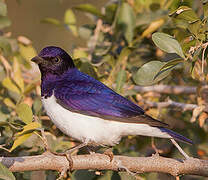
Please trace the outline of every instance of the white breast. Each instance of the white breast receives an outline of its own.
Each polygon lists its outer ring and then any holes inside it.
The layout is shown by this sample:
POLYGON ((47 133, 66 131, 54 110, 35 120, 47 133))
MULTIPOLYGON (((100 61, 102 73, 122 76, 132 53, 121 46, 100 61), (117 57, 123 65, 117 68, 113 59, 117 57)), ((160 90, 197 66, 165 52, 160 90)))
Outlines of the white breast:
POLYGON ((125 123, 114 121, 110 121, 95 117, 72 112, 66 109, 57 103, 54 94, 52 96, 46 99, 42 97, 42 102, 47 114, 51 119, 56 126, 65 134, 82 142, 87 141, 91 141, 101 145, 108 145, 112 146, 118 143, 122 136, 131 135, 136 135, 153 136, 167 138, 171 137, 165 133, 161 132, 158 128, 150 126, 146 124, 125 123))

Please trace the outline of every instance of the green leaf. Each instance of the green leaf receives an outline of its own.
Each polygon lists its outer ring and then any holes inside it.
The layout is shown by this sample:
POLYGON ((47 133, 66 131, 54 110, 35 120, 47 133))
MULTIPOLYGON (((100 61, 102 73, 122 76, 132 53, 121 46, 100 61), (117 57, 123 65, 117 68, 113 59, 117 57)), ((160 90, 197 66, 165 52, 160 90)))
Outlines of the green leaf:
POLYGON ((93 33, 93 28, 88 25, 84 25, 80 27, 79 28, 78 32, 80 37, 84 39, 90 39, 90 38, 93 33))
POLYGON ((7 119, 11 117, 10 116, 9 114, 6 114, 1 111, 0 112, 0 126, 8 125, 7 119))
POLYGON ((18 86, 21 90, 21 92, 24 92, 24 81, 22 77, 20 65, 18 61, 17 62, 17 58, 14 58, 13 65, 13 71, 14 75, 13 79, 18 86))
POLYGON ((204 18, 207 18, 208 16, 208 1, 204 1, 203 4, 204 18))
POLYGON ((6 76, 6 74, 3 67, 0 65, 0 81, 2 81, 6 76))
POLYGON ((33 110, 35 111, 33 111, 35 115, 39 115, 37 114, 41 113, 42 105, 41 100, 38 98, 36 98, 33 103, 33 110))
POLYGON ((7 14, 7 5, 4 3, 6 2, 0 1, 0 16, 6 16, 7 14))
POLYGON ((131 52, 131 49, 127 47, 123 48, 118 58, 118 62, 121 61, 126 57, 127 58, 131 52))
POLYGON ((2 29, 10 26, 11 24, 11 22, 8 17, 5 17, 1 16, 0 19, 0 29, 2 29))
POLYGON ((9 77, 7 77, 2 81, 2 85, 9 90, 14 92, 18 94, 22 94, 21 93, 19 89, 12 81, 9 77))
POLYGON ((116 92, 119 93, 120 93, 122 88, 125 83, 126 79, 126 71, 122 69, 122 70, 118 72, 116 82, 116 92))
POLYGON ((156 46, 157 46, 162 50, 168 53, 175 53, 182 57, 182 58, 186 58, 185 57, 184 55, 181 47, 177 40, 173 37, 167 34, 159 32, 157 32, 152 35, 152 39, 156 46))
POLYGON ((13 91, 8 91, 9 97, 11 97, 11 100, 12 98, 15 102, 16 103, 20 101, 22 97, 22 94, 19 94, 13 91))
POLYGON ((6 55, 12 54, 11 53, 12 51, 10 43, 8 38, 4 37, 1 36, 0 39, 0 47, 6 55))
POLYGON ((112 4, 108 4, 105 8, 105 17, 106 21, 110 24, 112 24, 115 17, 118 5, 114 3, 110 3, 112 4))
POLYGON ((74 24, 75 26, 76 22, 76 18, 75 15, 71 9, 67 9, 65 12, 64 19, 64 23, 67 24, 74 24))
POLYGON ((163 79, 169 75, 170 71, 166 71, 162 73, 155 78, 155 76, 159 73, 161 68, 167 63, 163 62, 157 61, 152 61, 143 65, 136 73, 133 77, 134 80, 136 84, 140 85, 149 86, 147 85, 152 85, 163 79))
POLYGON ((182 59, 175 59, 170 61, 169 61, 159 70, 162 71, 168 69, 181 63, 185 61, 182 59))
POLYGON ((37 53, 35 49, 34 49, 32 45, 30 45, 26 46, 20 43, 19 46, 20 53, 24 59, 25 59, 30 62, 30 61, 33 57, 37 55, 37 53))
POLYGON ((184 62, 184 60, 182 59, 176 59, 169 61, 164 65, 162 66, 160 70, 156 75, 154 78, 154 79, 158 77, 157 76, 161 75, 159 74, 166 72, 164 71, 169 71, 176 67, 177 65, 184 62))
POLYGON ((188 23, 192 23, 198 20, 200 20, 198 16, 196 14, 190 7, 186 6, 182 6, 180 7, 173 12, 169 14, 171 16, 178 19, 182 19, 188 22, 188 23))
POLYGON ((82 4, 73 8, 77 9, 75 10, 79 10, 84 12, 89 13, 96 16, 100 18, 103 18, 103 16, 99 10, 94 6, 90 4, 82 4))
POLYGON ((7 106, 12 108, 15 109, 16 107, 16 106, 12 101, 10 98, 5 98, 3 101, 6 106, 7 104, 7 106))
POLYGON ((29 93, 35 89, 36 88, 36 84, 30 83, 32 84, 29 84, 25 87, 24 94, 25 95, 29 93))
POLYGON ((52 24, 58 26, 62 25, 60 24, 62 23, 58 20, 54 18, 45 18, 41 20, 41 23, 52 24))
POLYGON ((201 24, 202 26, 202 21, 200 20, 197 21, 193 23, 190 23, 188 27, 188 30, 198 38, 198 35, 201 30, 202 32, 201 24))
POLYGON ((192 60, 192 62, 194 62, 198 59, 203 48, 201 47, 199 47, 194 53, 192 60))
MULTIPOLYGON (((80 71, 81 71, 95 78, 96 79, 97 79, 97 75, 95 71, 93 66, 88 62, 82 62, 80 67, 80 71)), ((82 59, 84 59, 83 57, 82 59)))
POLYGON ((195 39, 202 41, 205 41, 206 37, 206 26, 204 26, 204 22, 200 21, 202 20, 197 20, 199 21, 196 21, 192 23, 189 24, 188 29, 195 37, 195 39))
POLYGON ((76 59, 83 58, 87 58, 88 55, 86 51, 79 49, 74 49, 73 54, 73 58, 76 59))
POLYGON ((17 147, 26 141, 33 133, 27 133, 29 134, 25 134, 21 136, 18 136, 14 142, 13 145, 9 151, 11 152, 17 147))
POLYGON ((36 129, 41 127, 41 124, 37 122, 32 122, 24 126, 22 131, 17 133, 17 136, 22 136, 20 135, 31 133, 31 131, 37 130, 36 129))
POLYGON ((9 169, 1 163, 0 164, 0 178, 4 180, 15 180, 16 178, 15 177, 9 169))
POLYGON ((76 24, 76 18, 72 10, 71 9, 67 9, 69 10, 66 10, 64 17, 64 22, 66 25, 72 32, 74 36, 78 36, 78 34, 76 24))
POLYGON ((177 28, 181 28, 186 30, 188 28, 189 24, 189 23, 182 19, 172 18, 173 23, 174 23, 177 28))
POLYGON ((134 30, 136 22, 136 18, 133 8, 127 3, 122 3, 121 7, 120 8, 117 21, 117 26, 119 27, 117 27, 120 32, 121 29, 124 33, 124 35, 126 39, 128 42, 129 44, 132 40, 134 35, 134 30))
POLYGON ((32 122, 33 118, 33 114, 31 109, 28 105, 24 103, 21 103, 16 106, 16 111, 20 119, 26 124, 28 124, 32 122))

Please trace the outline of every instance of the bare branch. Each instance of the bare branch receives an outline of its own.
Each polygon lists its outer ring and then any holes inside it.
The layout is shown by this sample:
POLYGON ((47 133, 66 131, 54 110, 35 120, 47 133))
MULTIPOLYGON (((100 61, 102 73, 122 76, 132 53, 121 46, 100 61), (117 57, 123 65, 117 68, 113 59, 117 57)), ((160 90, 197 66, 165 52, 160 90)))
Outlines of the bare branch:
POLYGON ((169 100, 166 102, 156 102, 146 101, 145 99, 144 103, 148 105, 149 107, 160 108, 172 108, 182 111, 180 110, 185 111, 189 110, 191 111, 200 106, 197 105, 195 104, 189 104, 181 103, 170 100, 169 100))
POLYGON ((153 91, 155 92, 169 94, 192 94, 196 93, 197 88, 193 86, 178 86, 162 85, 154 85, 152 86, 145 86, 147 87, 141 86, 134 86, 133 90, 137 91, 141 93, 153 91))
MULTIPOLYGON (((118 171, 122 169, 121 167, 125 167, 125 168, 132 172, 140 173, 149 172, 157 172, 168 173, 174 176, 185 174, 194 175, 204 176, 208 177, 208 160, 201 160, 196 158, 192 158, 185 160, 177 160, 169 158, 165 158, 157 155, 154 155, 150 157, 136 157, 118 156, 114 156, 113 161, 110 162, 110 158, 103 154, 99 154, 95 153, 90 155, 82 155, 72 156, 73 162, 73 170, 87 169, 102 170, 111 170, 118 171)), ((15 172, 25 171, 44 170, 56 170, 62 172, 70 166, 67 160, 64 156, 57 156, 50 153, 43 153, 45 154, 35 156, 15 157, 1 157, 0 161, 12 171, 15 172)))

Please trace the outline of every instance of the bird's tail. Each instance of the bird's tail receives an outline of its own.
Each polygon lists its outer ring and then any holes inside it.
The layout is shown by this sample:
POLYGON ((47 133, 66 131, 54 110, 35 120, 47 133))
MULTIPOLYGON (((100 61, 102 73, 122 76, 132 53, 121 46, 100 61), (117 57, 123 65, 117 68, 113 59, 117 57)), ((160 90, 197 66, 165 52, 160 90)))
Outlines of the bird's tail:
POLYGON ((187 138, 171 130, 164 128, 160 127, 162 128, 159 128, 161 131, 166 133, 172 137, 174 139, 185 143, 192 144, 193 144, 193 142, 187 138))

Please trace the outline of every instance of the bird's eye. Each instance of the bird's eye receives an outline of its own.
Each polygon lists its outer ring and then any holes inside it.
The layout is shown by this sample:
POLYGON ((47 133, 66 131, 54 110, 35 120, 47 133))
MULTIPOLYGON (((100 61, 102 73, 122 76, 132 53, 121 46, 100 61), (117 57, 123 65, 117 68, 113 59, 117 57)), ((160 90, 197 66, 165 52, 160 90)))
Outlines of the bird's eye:
POLYGON ((58 63, 62 60, 58 57, 56 57, 52 60, 56 63, 58 63))

